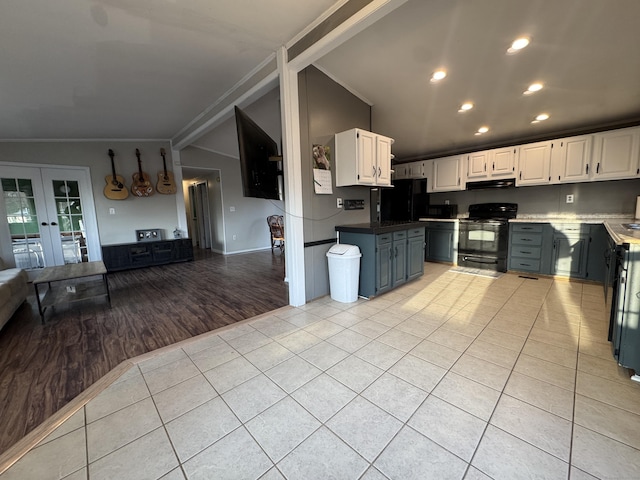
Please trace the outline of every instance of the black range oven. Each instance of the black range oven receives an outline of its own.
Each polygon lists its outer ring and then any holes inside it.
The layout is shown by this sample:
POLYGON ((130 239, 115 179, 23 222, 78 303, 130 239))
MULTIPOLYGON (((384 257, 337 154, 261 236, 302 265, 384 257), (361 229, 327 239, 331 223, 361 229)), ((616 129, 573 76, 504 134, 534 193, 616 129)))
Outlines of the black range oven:
POLYGON ((459 226, 458 265, 461 266, 492 270, 502 272, 507 272, 508 242, 508 220, 517 216, 517 204, 509 203, 486 203, 482 204, 473 204, 469 206, 469 218, 459 220, 459 226))

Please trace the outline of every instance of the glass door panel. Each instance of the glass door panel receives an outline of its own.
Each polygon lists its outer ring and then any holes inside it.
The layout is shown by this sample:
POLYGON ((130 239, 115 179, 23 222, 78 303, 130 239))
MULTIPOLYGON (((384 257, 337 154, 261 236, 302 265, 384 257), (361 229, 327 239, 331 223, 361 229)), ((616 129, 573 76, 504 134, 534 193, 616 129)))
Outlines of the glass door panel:
POLYGON ((37 270, 49 266, 100 260, 101 256, 91 185, 88 169, 39 168, 3 165, 0 183, 5 209, 5 216, 9 229, 16 266, 35 274, 37 270))
POLYGON ((52 243, 56 252, 60 255, 58 264, 80 263, 101 259, 95 212, 90 179, 87 171, 75 169, 49 168, 42 170, 42 178, 47 206, 52 210, 49 215, 51 222, 52 243))
POLYGON ((27 270, 35 270, 43 268, 53 261, 51 254, 50 241, 47 231, 43 231, 42 223, 46 220, 46 208, 42 200, 42 186, 37 169, 26 168, 19 171, 3 167, 3 176, 0 180, 4 200, 6 220, 8 224, 11 238, 13 255, 17 267, 27 270))

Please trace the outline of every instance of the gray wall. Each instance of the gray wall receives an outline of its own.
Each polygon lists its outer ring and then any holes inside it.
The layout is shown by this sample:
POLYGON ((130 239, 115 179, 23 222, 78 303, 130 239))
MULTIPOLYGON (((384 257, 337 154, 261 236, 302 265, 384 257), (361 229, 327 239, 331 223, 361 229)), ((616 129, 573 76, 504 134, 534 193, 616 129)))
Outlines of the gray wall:
MULTIPOLYGON (((242 191, 240 165, 238 160, 194 147, 188 147, 181 151, 181 160, 183 167, 195 167, 219 170, 221 198, 221 206, 215 207, 223 211, 225 253, 238 253, 262 249, 270 248, 270 237, 266 219, 269 215, 282 213, 284 207, 283 202, 271 200, 244 197, 242 191)), ((212 219, 217 232, 220 232, 221 221, 219 217, 212 219)), ((210 187, 209 192, 210 202, 215 195, 210 187)), ((220 238, 215 239, 219 249, 220 238)))
POLYGON ((518 214, 577 215, 600 214, 635 214, 636 196, 640 195, 640 179, 608 181, 559 185, 519 187, 501 190, 479 190, 430 194, 430 204, 441 204, 448 200, 453 204, 458 204, 460 213, 467 213, 469 204, 491 202, 509 202, 518 203, 518 214), (574 203, 569 205, 565 202, 567 194, 574 194, 574 203))
MULTIPOLYGON (((335 175, 334 134, 356 127, 370 130, 371 107, 359 99, 314 67, 309 67, 299 74, 299 88, 302 170, 304 217, 304 238, 306 243, 336 238, 335 225, 369 222, 369 187, 335 187, 335 175), (313 186, 313 165, 312 144, 330 145, 331 151, 333 195, 316 195, 313 186), (365 199, 365 210, 344 211, 336 207, 336 200, 339 196, 344 199, 365 199)), ((326 253, 333 244, 325 244, 305 248, 306 301, 329 294, 329 283, 326 253)))
POLYGON ((125 179, 127 187, 131 186, 132 174, 138 170, 135 148, 140 150, 143 171, 148 173, 154 186, 157 180, 157 172, 163 168, 159 148, 164 147, 167 152, 167 169, 173 168, 169 142, 155 141, 89 141, 85 142, 0 142, 0 161, 27 164, 35 164, 81 166, 89 167, 96 210, 100 241, 102 245, 136 241, 135 229, 161 228, 165 238, 173 238, 173 231, 178 224, 176 196, 155 194, 146 198, 135 197, 130 194, 126 200, 109 200, 103 194, 106 176, 111 174, 111 164, 107 153, 109 148, 114 149, 117 174, 122 175, 125 179), (109 215, 109 208, 115 208, 117 214, 109 215))

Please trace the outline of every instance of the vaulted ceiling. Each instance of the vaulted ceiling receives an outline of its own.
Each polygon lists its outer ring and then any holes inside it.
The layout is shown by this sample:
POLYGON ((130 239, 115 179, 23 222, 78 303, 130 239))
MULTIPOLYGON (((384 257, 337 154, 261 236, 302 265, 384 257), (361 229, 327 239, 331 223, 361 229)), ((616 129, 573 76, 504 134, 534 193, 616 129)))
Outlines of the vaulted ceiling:
MULTIPOLYGON (((640 121, 640 30, 635 23, 640 16, 639 0, 408 0, 390 13, 315 62, 320 69, 372 105, 373 130, 394 138, 395 157, 408 159, 530 139, 640 121), (516 54, 505 53, 513 40, 521 35, 530 38, 530 45, 516 54), (438 68, 447 70, 447 77, 438 83, 430 83, 431 74, 438 68), (542 90, 529 96, 522 93, 535 81, 543 84, 542 90), (475 107, 464 113, 457 112, 463 102, 472 102, 475 107), (541 112, 549 115, 549 120, 531 123, 541 112), (482 125, 490 129, 483 135, 474 135, 482 125)), ((0 139, 173 138, 190 122, 227 93, 282 45, 287 45, 321 16, 349 2, 328 0, 233 0, 57 0, 8 1, 0 7, 0 139)))

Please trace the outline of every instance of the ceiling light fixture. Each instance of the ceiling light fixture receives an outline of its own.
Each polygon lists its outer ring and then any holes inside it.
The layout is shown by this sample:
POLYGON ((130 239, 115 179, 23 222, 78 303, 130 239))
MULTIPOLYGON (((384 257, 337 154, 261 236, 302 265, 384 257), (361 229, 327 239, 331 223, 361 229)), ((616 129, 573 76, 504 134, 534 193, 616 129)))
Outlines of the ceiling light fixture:
POLYGON ((434 72, 430 80, 433 84, 445 78, 447 75, 446 71, 443 69, 441 69, 434 72))
POLYGON ((543 84, 541 83, 534 83, 529 86, 527 90, 522 93, 525 95, 530 95, 541 90, 543 88, 543 84))
POLYGON ((474 104, 470 102, 466 102, 461 105, 458 111, 460 113, 465 112, 472 109, 474 106, 474 104))
POLYGON ((488 132, 489 131, 489 127, 485 126, 481 126, 475 134, 476 135, 481 135, 488 132))
POLYGON ((507 54, 513 54, 518 52, 530 44, 530 39, 527 37, 520 37, 513 41, 510 47, 507 51, 507 54))
POLYGON ((538 123, 542 121, 547 120, 550 116, 547 114, 546 113, 542 113, 542 114, 537 115, 533 121, 530 123, 538 123))

